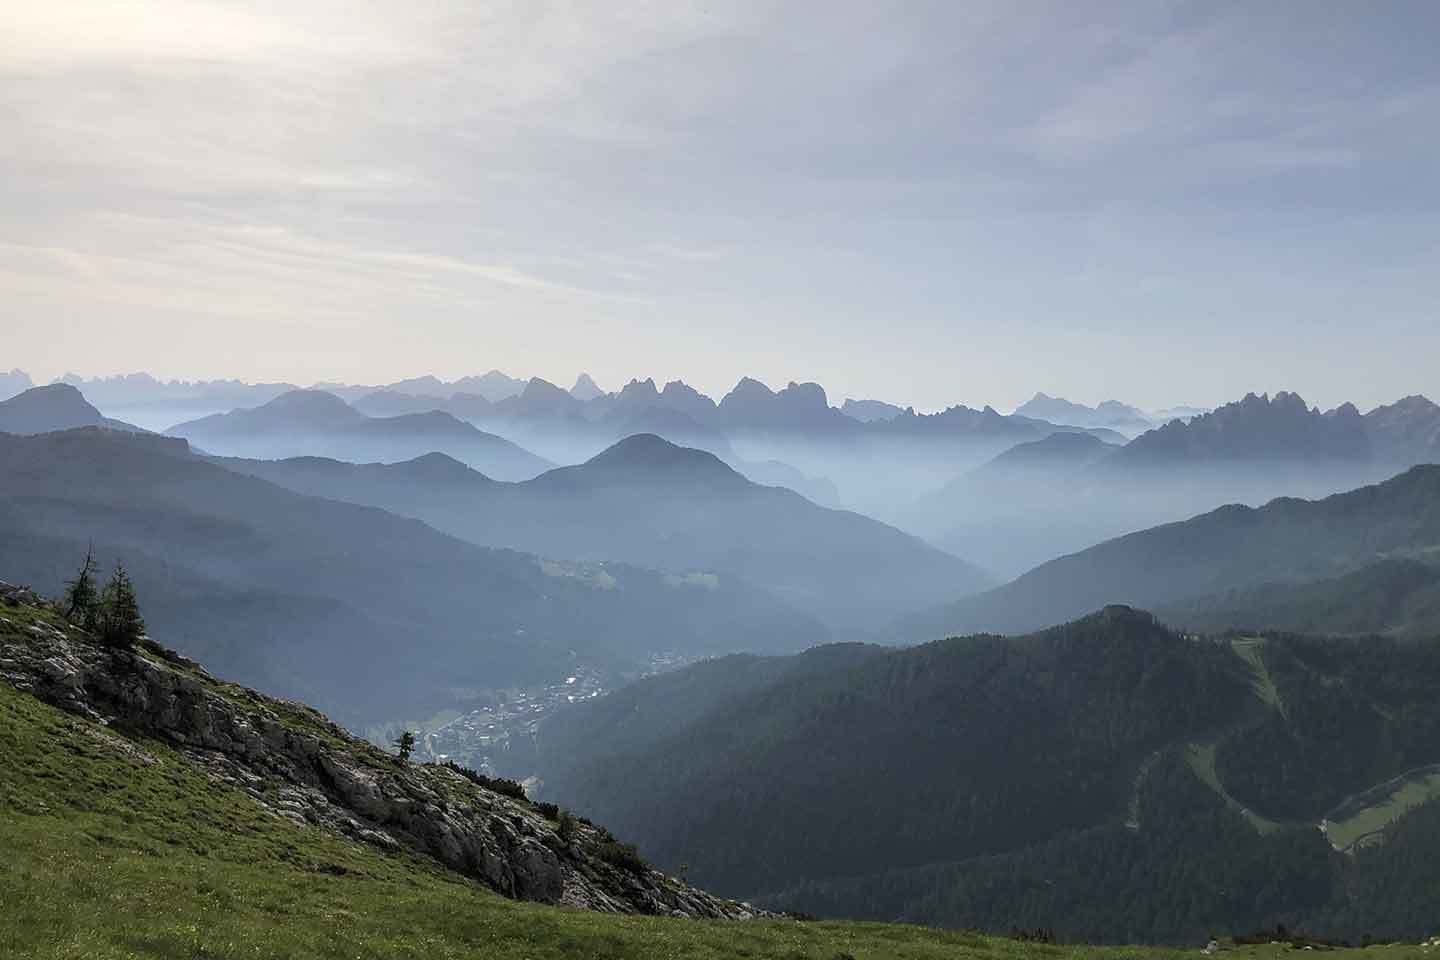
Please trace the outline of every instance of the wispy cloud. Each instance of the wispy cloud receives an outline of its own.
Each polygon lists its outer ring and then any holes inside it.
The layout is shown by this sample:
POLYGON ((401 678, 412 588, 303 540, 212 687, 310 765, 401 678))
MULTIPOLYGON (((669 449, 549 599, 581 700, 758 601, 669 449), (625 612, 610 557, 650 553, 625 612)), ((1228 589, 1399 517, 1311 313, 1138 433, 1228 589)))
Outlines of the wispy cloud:
MULTIPOLYGON (((208 358, 198 328, 222 337, 236 321, 277 342, 304 340, 304 324, 369 331, 410 323, 456 354, 468 341, 484 347, 488 367, 589 351, 572 366, 623 383, 632 364, 723 384, 772 362, 777 338, 798 358, 771 378, 827 378, 859 394, 922 390, 899 399, 943 406, 956 378, 975 383, 969 399, 1004 403, 1041 387, 1025 357, 1080 324, 1110 346, 1080 367, 1100 371, 1135 328, 1245 330, 1229 313, 1288 302, 1287 316, 1334 313, 1338 287, 1384 260, 1415 262, 1415 237, 1432 236, 1440 208, 1440 74, 1428 42, 1440 16, 1420 5, 1405 19, 1306 3, 978 3, 760 2, 525 3, 148 0, 111 4, 0 2, 0 293, 18 305, 10 349, 59 366, 52 331, 120 316, 176 372, 208 358), (994 343, 1000 329, 1017 360, 943 360, 957 343, 994 343), (934 369, 920 379, 895 373, 921 352, 934 369)), ((75 334, 64 366, 111 363, 118 347, 75 334)), ((1419 281, 1417 290, 1385 292, 1397 314, 1440 291, 1419 281)), ((411 344, 389 342, 362 361, 377 368, 411 344)))

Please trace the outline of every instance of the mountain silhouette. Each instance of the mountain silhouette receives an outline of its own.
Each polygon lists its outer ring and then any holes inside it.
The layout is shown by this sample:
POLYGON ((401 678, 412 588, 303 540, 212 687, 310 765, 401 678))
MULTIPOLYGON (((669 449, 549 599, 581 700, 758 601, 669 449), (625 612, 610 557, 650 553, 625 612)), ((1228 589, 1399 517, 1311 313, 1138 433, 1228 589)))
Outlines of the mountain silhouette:
POLYGON ((1112 400, 1103 401, 1094 408, 1042 393, 1036 393, 1033 398, 1013 411, 1019 415, 1048 421, 1060 425, 1111 428, 1134 436, 1147 431, 1155 425, 1150 417, 1138 408, 1112 400))
POLYGON ((1393 404, 1379 407, 1364 415, 1364 422, 1374 455, 1381 462, 1403 466, 1426 463, 1440 463, 1440 407, 1424 396, 1414 395, 1402 399, 1393 404))
POLYGON ((963 599, 908 622, 901 632, 914 640, 977 631, 1022 631, 1060 622, 1107 603, 1127 603, 1154 608, 1205 595, 1272 582, 1301 583, 1345 575, 1386 556, 1420 556, 1440 549, 1440 466, 1419 466, 1385 482, 1312 501, 1282 497, 1258 509, 1231 504, 1194 518, 1130 534, 1048 562, 1001 587, 963 599))
POLYGON ((588 374, 582 372, 570 390, 571 395, 584 404, 606 394, 588 374))
POLYGON ((898 530, 858 514, 820 507, 790 490, 753 483, 709 452, 681 447, 651 434, 626 438, 585 463, 553 470, 526 482, 486 485, 461 477, 449 490, 408 490, 404 484, 375 482, 362 468, 335 471, 340 475, 317 478, 312 470, 293 467, 293 461, 244 463, 231 466, 305 493, 364 503, 416 518, 476 543, 587 561, 617 560, 673 572, 708 571, 739 577, 843 632, 879 625, 904 612, 918 610, 954 594, 982 588, 989 579, 981 570, 898 530))
POLYGON ((1296 394, 1283 391, 1272 396, 1252 394, 1187 421, 1174 421, 1140 436, 1109 460, 1114 466, 1183 464, 1201 461, 1281 461, 1306 460, 1362 461, 1371 457, 1371 446, 1363 418, 1350 403, 1323 414, 1296 394))
POLYGON ((6 400, 30 389, 35 385, 27 373, 17 368, 7 372, 0 371, 0 401, 6 400))
POLYGON ((846 399, 840 408, 842 413, 860 422, 870 422, 890 420, 905 412, 905 408, 881 401, 868 399, 862 400, 846 399))
MULTIPOLYGON (((732 577, 718 574, 701 583, 624 564, 586 565, 468 544, 416 521, 367 506, 308 496, 189 454, 183 440, 87 428, 32 437, 0 435, 0 562, 7 571, 57 596, 91 541, 104 566, 122 559, 145 599, 147 620, 176 646, 221 668, 241 682, 316 702, 354 722, 377 722, 443 704, 456 688, 492 689, 563 677, 579 661, 599 668, 636 669, 655 651, 686 649, 697 655, 745 647, 795 650, 827 638, 819 623, 732 577)), ((373 477, 420 495, 457 483, 499 487, 454 462, 431 456, 399 467, 356 467, 311 459, 288 465, 326 486, 334 472, 373 477)))
POLYGON ((75 387, 61 383, 31 388, 7 400, 0 401, 0 432, 15 434, 37 434, 80 427, 92 426, 131 432, 145 432, 130 424, 104 417, 75 387))
POLYGON ((554 465, 503 438, 481 430, 451 414, 438 410, 384 417, 368 417, 336 396, 324 391, 307 390, 290 392, 260 407, 207 417, 172 427, 166 434, 183 437, 218 455, 278 457, 301 455, 317 455, 358 462, 407 460, 432 452, 445 452, 498 479, 516 479, 532 477, 554 465))

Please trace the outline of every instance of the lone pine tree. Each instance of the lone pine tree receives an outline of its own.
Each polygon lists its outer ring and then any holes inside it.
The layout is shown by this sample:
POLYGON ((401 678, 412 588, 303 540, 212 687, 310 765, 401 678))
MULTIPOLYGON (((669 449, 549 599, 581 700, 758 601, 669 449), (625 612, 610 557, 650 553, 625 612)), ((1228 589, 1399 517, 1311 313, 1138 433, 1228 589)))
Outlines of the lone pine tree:
POLYGON ((116 570, 104 589, 100 605, 99 628, 100 640, 111 647, 131 647, 145 634, 146 626, 140 611, 137 597, 132 583, 122 565, 117 564, 116 570))
POLYGON ((87 630, 94 631, 97 625, 100 601, 93 574, 95 564, 92 545, 87 551, 84 561, 75 578, 67 583, 65 595, 66 617, 87 630))

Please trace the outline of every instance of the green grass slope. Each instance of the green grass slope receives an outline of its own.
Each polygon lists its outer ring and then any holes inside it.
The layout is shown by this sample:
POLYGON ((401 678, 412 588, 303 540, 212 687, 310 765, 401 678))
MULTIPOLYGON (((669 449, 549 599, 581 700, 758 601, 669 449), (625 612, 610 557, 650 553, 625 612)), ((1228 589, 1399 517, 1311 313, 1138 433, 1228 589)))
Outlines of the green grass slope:
MULTIPOLYGON (((0 901, 0 955, 10 958, 267 957, 816 957, 1065 956, 1068 951, 917 928, 792 922, 714 923, 605 915, 509 901, 415 856, 391 854, 278 820, 239 790, 212 782, 182 757, 158 742, 134 742, 48 706, 4 684, 0 686, 0 901)), ((1162 956, 1154 951, 1086 951, 1099 957, 1162 956)))

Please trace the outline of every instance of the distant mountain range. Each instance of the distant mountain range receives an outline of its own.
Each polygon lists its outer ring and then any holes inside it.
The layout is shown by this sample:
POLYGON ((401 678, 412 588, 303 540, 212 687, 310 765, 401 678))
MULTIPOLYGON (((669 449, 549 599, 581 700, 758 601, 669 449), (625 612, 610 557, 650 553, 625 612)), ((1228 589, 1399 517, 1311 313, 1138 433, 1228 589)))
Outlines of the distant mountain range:
POLYGON ((1064 941, 1202 943, 1216 930, 1275 930, 1277 925, 1335 937, 1429 932, 1440 851, 1440 705, 1433 696, 1440 670, 1432 645, 1316 640, 1284 635, 1213 640, 1173 633, 1148 614, 1111 606, 1072 623, 1022 637, 965 636, 900 650, 860 646, 826 647, 783 659, 725 658, 648 679, 548 719, 538 735, 544 795, 611 823, 664 869, 689 864, 689 878, 758 903, 822 915, 907 921, 986 930, 1050 928, 1064 941), (1401 797, 1423 805, 1399 821, 1401 797))
POLYGON ((1350 404, 1323 413, 1296 395, 1284 392, 1271 396, 1253 394, 1186 421, 1175 420, 1116 448, 1070 442, 1056 435, 1039 446, 1022 446, 958 477, 897 515, 896 523, 959 555, 983 557, 1001 574, 1017 573, 1045 560, 1130 532, 1202 513, 1226 503, 1262 504, 1278 496, 1319 497, 1381 480, 1413 464, 1440 462, 1440 408, 1423 397, 1411 397, 1362 415, 1350 404))
POLYGON ((228 469, 257 476, 300 492, 366 504, 423 520, 440 529, 480 544, 509 547, 546 556, 590 561, 617 560, 673 572, 710 571, 737 577, 828 623, 837 634, 878 627, 904 612, 917 610, 955 593, 981 589, 992 581, 979 569, 865 516, 819 507, 791 491, 753 483, 708 452, 679 447, 651 434, 626 438, 582 465, 553 470, 522 483, 499 483, 438 455, 389 466, 356 466, 331 460, 223 461, 228 469))
POLYGON ((869 422, 891 420, 905 412, 905 408, 898 405, 871 399, 862 400, 846 399, 840 408, 841 412, 860 422, 869 422))
MULTIPOLYGON (((786 484, 817 501, 847 506, 903 527, 963 556, 999 552, 993 566, 1007 573, 1124 532, 1204 511, 1225 502, 1261 503, 1278 494, 1317 496, 1376 480, 1407 465, 1440 460, 1440 409, 1423 397, 1411 397, 1362 415, 1350 404, 1322 413, 1294 394, 1252 395, 1209 412, 1175 409, 1162 414, 1190 415, 1129 438, 1154 415, 1112 400, 1092 408, 1039 393, 1013 415, 958 405, 930 415, 878 401, 859 401, 835 408, 819 384, 793 382, 776 391, 754 378, 743 378, 718 402, 680 381, 635 380, 608 394, 585 376, 570 390, 537 378, 522 382, 495 371, 450 382, 426 375, 377 388, 335 384, 330 392, 376 420, 439 411, 554 464, 582 463, 626 436, 650 432, 683 446, 710 451, 754 479, 786 484), (967 474, 1017 445, 1042 440, 1056 433, 1085 433, 1122 448, 1075 471, 1056 463, 1044 504, 1035 502, 1035 483, 1018 483, 994 512, 987 503, 947 503, 945 496, 966 497, 967 474), (1007 531, 974 517, 981 512, 1029 516, 1034 531, 1007 531)), ((286 385, 166 384, 138 375, 92 382, 103 395, 119 398, 157 389, 172 402, 216 403, 248 392, 263 402, 227 405, 224 411, 253 408, 276 398, 286 385)), ((261 456, 320 454, 353 460, 406 459, 432 451, 424 446, 356 452, 348 446, 231 449, 236 453, 261 456)), ((457 425, 431 418, 429 429, 453 434, 457 447, 439 447, 498 476, 521 477, 525 471, 464 452, 457 425)), ((152 429, 157 408, 138 409, 134 418, 97 400, 105 414, 152 429)))
POLYGON ((1158 419, 1132 406, 1112 400, 1104 401, 1094 408, 1037 392, 1034 397, 1015 410, 1016 414, 1064 425, 1109 428, 1130 436, 1135 436, 1154 428, 1158 419))
POLYGON ((1176 420, 1136 438, 1114 457, 1115 464, 1133 465, 1212 461, 1327 460, 1343 461, 1369 459, 1372 451, 1365 418, 1349 403, 1323 414, 1295 394, 1281 391, 1272 397, 1252 394, 1187 421, 1176 420))
MULTIPOLYGON (((87 428, 26 438, 0 433, 0 564, 11 575, 57 596, 91 543, 104 569, 121 560, 135 579, 151 627, 169 643, 222 669, 238 681, 286 696, 304 696, 355 726, 431 714, 441 707, 467 704, 482 691, 557 680, 580 664, 622 672, 639 670, 657 650, 693 656, 737 650, 797 650, 825 640, 829 633, 814 619, 725 573, 661 573, 621 563, 579 563, 475 546, 385 511, 299 494, 194 456, 184 440, 87 428)), ((441 486, 461 467, 433 459, 411 469, 441 486)))
MULTIPOLYGON (((1353 574, 1386 557, 1434 558, 1440 551, 1440 465, 1418 466, 1390 480, 1313 502, 1284 497, 1258 509, 1232 504, 1195 518, 1127 535, 1040 565, 1007 585, 956 602, 906 623, 901 632, 905 637, 920 640, 978 631, 1018 632, 1061 622, 1111 602, 1185 610, 1182 601, 1274 583, 1298 584, 1353 574)), ((1386 630, 1392 625, 1384 619, 1368 624, 1367 630, 1386 630)))
POLYGON ((504 479, 531 478, 554 465, 505 439, 485 432, 446 412, 411 413, 388 417, 368 417, 332 394, 320 390, 291 391, 257 408, 235 410, 176 425, 166 434, 185 438, 210 453, 237 456, 329 455, 356 462, 405 460, 442 450, 494 477, 504 479))
POLYGON ((24 392, 34 386, 33 382, 27 373, 18 369, 14 369, 8 372, 0 372, 0 400, 5 400, 24 392))

